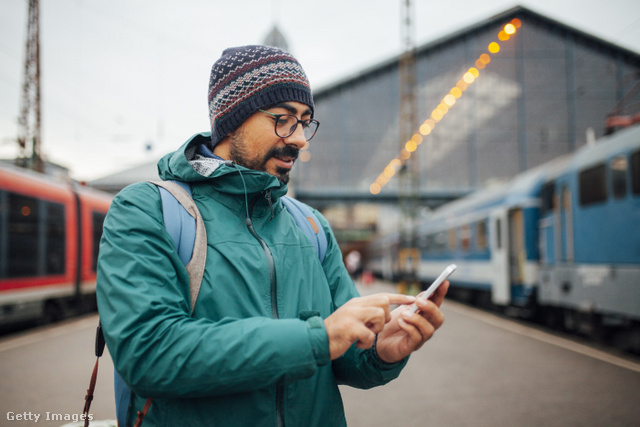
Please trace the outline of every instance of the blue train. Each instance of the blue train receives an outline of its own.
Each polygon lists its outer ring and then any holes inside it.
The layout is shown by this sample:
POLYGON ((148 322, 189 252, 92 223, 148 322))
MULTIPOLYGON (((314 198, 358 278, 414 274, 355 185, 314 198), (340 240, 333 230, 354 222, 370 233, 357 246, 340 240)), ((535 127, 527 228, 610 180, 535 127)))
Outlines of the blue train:
MULTIPOLYGON (((625 342, 640 351, 640 125, 602 138, 597 142, 523 173, 506 183, 492 186, 442 206, 416 228, 418 251, 417 277, 421 283, 429 283, 450 263, 455 262, 459 268, 451 278, 451 293, 472 302, 481 303, 540 318, 550 325, 596 335, 608 331, 627 331, 625 342)), ((394 281, 399 275, 398 233, 375 239, 370 246, 368 268, 375 274, 394 281)))

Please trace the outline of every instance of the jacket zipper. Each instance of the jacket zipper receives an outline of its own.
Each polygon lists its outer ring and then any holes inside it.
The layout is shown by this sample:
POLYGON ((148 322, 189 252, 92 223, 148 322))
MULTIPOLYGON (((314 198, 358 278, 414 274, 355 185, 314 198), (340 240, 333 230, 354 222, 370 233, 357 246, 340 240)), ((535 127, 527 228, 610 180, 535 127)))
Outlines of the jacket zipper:
POLYGON ((279 318, 279 313, 277 303, 277 287, 275 267, 273 256, 270 250, 263 239, 257 234, 250 220, 247 221, 247 226, 250 232, 253 236, 260 244, 264 252, 267 259, 270 275, 270 288, 271 306, 272 316, 275 320, 279 318))
POLYGON ((270 209, 270 219, 273 220, 274 216, 274 210, 272 201, 271 196, 271 191, 269 188, 265 193, 265 197, 269 205, 270 209))
MULTIPOLYGON (((275 319, 279 319, 279 312, 277 302, 277 280, 273 255, 266 243, 257 233, 254 228, 250 216, 246 221, 248 229, 252 235, 260 244, 265 254, 268 264, 270 276, 270 293, 272 317, 275 319)), ((276 411, 278 427, 284 427, 284 386, 280 382, 276 387, 276 411)), ((269 203, 272 215, 271 218, 273 218, 273 209, 270 190, 265 191, 265 197, 269 203)), ((255 199, 250 208, 251 215, 255 204, 255 199)))

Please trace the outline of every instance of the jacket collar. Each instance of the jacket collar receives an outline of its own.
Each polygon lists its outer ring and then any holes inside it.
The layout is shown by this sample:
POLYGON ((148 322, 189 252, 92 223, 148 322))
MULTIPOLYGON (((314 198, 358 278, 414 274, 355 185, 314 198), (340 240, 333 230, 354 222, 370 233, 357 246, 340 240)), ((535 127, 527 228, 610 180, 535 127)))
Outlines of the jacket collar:
POLYGON ((205 158, 214 159, 218 156, 209 157, 213 154, 206 147, 202 147, 211 137, 210 132, 203 132, 194 135, 190 138, 177 150, 164 156, 158 163, 158 173, 160 178, 164 180, 175 180, 193 183, 206 181, 219 192, 233 196, 246 194, 249 199, 254 198, 261 193, 271 191, 271 197, 274 202, 279 198, 287 193, 288 186, 279 181, 278 178, 265 172, 250 169, 228 162, 222 161, 218 162, 218 166, 204 175, 193 168, 192 162, 198 153, 205 158))

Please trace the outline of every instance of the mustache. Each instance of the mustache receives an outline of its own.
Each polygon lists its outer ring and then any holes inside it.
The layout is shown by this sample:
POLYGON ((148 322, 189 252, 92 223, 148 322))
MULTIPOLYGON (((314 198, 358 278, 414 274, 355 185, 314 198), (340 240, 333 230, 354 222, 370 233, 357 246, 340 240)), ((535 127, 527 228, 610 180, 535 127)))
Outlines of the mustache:
POLYGON ((266 158, 277 157, 290 157, 296 161, 298 157, 301 150, 288 145, 283 146, 285 147, 273 147, 267 154, 266 158))

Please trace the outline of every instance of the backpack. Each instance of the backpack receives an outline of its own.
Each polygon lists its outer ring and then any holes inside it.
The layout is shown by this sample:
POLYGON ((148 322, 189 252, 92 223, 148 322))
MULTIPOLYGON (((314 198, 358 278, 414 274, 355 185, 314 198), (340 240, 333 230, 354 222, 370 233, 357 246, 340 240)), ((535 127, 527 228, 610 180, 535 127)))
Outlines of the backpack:
MULTIPOLYGON (((161 197, 164 225, 175 246, 176 250, 188 273, 190 284, 190 306, 193 311, 200 287, 206 262, 207 239, 203 221, 192 197, 191 187, 189 183, 178 181, 149 181, 158 187, 161 197)), ((286 209, 291 215, 298 226, 314 245, 319 261, 323 263, 328 244, 326 235, 317 224, 315 215, 308 207, 295 199, 285 196, 281 198, 286 209)), ((124 427, 131 404, 133 395, 127 384, 123 381, 114 367, 114 388, 118 425, 124 427)), ((85 427, 89 426, 89 410, 97 377, 98 362, 104 350, 105 342, 100 323, 96 331, 95 350, 97 360, 92 374, 83 412, 85 416, 85 427)), ((144 417, 150 408, 153 399, 148 397, 142 411, 138 411, 134 427, 140 426, 144 417)))

